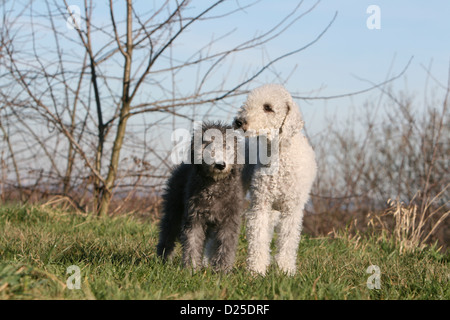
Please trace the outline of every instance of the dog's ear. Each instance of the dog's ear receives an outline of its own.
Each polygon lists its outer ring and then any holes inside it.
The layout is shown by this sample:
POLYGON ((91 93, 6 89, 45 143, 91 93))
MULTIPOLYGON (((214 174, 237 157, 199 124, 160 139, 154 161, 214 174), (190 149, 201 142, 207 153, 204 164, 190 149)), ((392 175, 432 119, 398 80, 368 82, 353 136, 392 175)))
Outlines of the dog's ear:
POLYGON ((285 117, 282 125, 280 131, 281 137, 289 139, 299 132, 303 128, 304 124, 298 105, 291 98, 286 104, 287 109, 285 117))

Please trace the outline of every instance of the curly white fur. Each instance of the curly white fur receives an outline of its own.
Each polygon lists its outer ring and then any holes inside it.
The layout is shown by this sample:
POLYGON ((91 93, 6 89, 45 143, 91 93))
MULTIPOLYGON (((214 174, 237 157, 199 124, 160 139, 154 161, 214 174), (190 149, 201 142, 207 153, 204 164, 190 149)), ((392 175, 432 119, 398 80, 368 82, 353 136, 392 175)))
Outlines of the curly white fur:
POLYGON ((277 134, 267 136, 272 146, 276 143, 278 148, 278 156, 268 166, 276 166, 276 170, 268 171, 261 165, 257 165, 253 175, 250 188, 251 200, 250 208, 247 213, 248 267, 254 273, 265 274, 271 261, 270 245, 275 227, 278 231, 277 248, 275 259, 279 268, 291 276, 296 272, 297 251, 301 233, 304 207, 309 198, 309 195, 317 170, 314 152, 306 138, 301 132, 303 121, 298 107, 287 90, 282 85, 268 84, 253 90, 249 95, 246 102, 239 111, 234 123, 235 127, 241 128, 252 135, 259 135, 269 131, 277 134))

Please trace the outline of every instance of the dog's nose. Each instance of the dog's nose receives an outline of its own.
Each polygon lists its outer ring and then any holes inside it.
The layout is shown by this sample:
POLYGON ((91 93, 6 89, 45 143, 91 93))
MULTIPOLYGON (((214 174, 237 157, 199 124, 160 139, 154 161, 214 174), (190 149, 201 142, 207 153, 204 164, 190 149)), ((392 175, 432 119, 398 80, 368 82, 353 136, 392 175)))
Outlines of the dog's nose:
POLYGON ((242 130, 246 131, 246 127, 245 124, 246 124, 245 120, 237 118, 236 120, 235 118, 234 125, 235 129, 244 129, 242 130))
POLYGON ((215 166, 216 169, 220 170, 224 170, 226 166, 226 164, 224 163, 216 163, 215 166))

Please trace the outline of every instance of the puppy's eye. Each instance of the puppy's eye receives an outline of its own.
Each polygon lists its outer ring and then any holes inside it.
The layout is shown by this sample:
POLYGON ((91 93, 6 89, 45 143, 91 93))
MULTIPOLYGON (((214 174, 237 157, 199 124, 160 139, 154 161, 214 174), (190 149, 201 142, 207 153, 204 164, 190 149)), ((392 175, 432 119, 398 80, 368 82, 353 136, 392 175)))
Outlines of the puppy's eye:
POLYGON ((273 110, 271 105, 266 103, 266 104, 263 105, 263 108, 264 112, 274 112, 274 110, 273 110))

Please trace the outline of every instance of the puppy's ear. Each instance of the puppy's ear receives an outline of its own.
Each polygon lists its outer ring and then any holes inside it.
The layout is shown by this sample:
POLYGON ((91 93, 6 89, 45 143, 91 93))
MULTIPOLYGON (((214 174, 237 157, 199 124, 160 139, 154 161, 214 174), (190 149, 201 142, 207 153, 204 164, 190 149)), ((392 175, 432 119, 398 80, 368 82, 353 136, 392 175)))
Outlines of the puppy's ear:
POLYGON ((284 121, 281 127, 280 132, 282 138, 288 139, 292 137, 299 132, 303 128, 304 124, 298 105, 291 98, 286 104, 287 109, 284 121))

